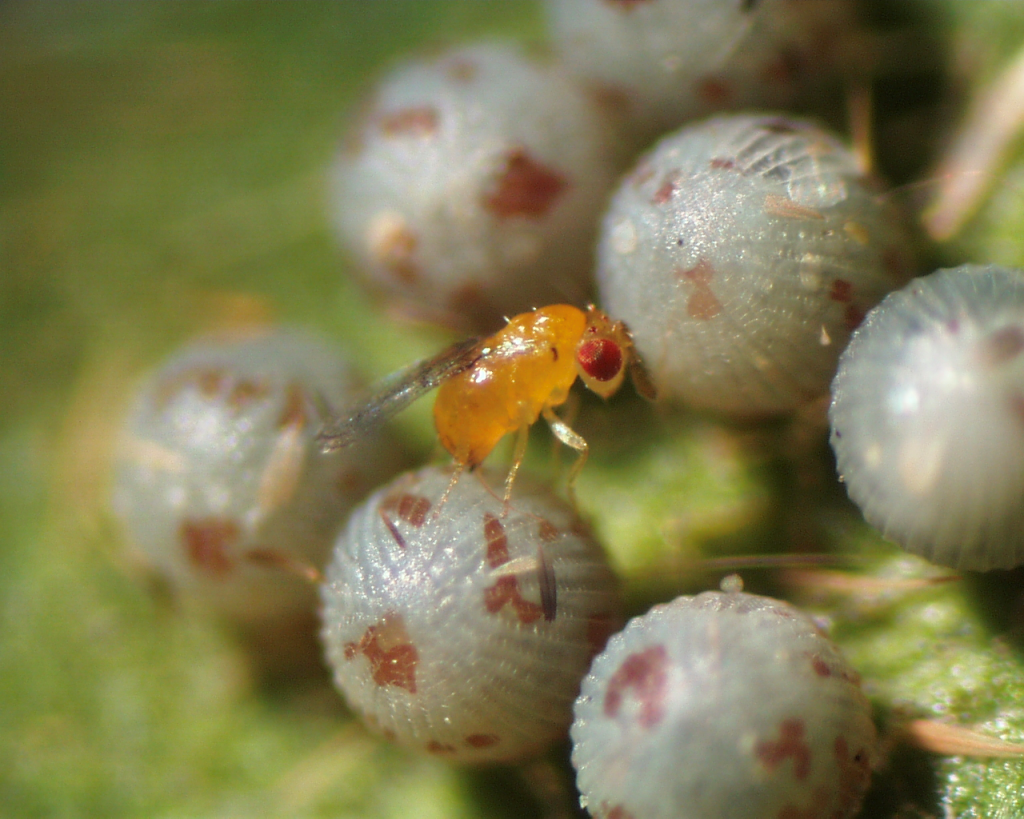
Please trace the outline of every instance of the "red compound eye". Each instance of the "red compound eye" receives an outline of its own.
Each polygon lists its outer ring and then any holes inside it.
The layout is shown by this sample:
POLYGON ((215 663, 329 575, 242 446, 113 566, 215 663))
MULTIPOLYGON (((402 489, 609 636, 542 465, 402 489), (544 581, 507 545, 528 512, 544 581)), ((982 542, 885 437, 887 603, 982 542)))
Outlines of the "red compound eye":
POLYGON ((599 382, 606 382, 615 379, 622 370, 624 363, 624 358, 621 346, 613 340, 604 338, 583 341, 579 346, 577 352, 577 359, 582 370, 589 376, 599 382))

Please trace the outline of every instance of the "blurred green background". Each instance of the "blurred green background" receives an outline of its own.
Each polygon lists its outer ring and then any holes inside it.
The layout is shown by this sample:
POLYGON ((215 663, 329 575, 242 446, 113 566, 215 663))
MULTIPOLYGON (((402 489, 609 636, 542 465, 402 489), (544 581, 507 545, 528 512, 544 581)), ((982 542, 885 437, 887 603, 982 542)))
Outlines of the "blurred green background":
MULTIPOLYGON (((380 375, 438 347, 443 335, 390 322, 346 281, 325 213, 325 169, 366 84, 398 55, 487 35, 542 40, 540 10, 531 2, 355 0, 335 3, 0 3, 0 816, 256 816, 481 817, 566 815, 574 798, 564 774, 564 749, 527 770, 463 771, 383 745, 349 719, 322 671, 285 675, 269 671, 231 630, 174 601, 126 558, 105 506, 108 460, 122 405, 138 375, 196 332, 267 319, 314 326, 348 344, 365 372, 380 375)), ((808 473, 779 463, 791 430, 732 430, 705 420, 656 415, 627 398, 604 411, 585 404, 580 428, 599 445, 579 492, 629 582, 633 605, 717 582, 703 574, 676 583, 694 556, 800 542, 801 532, 878 556, 863 572, 920 574, 865 532, 833 483, 819 480, 829 461, 818 440, 808 473), (799 499, 781 512, 779 498, 799 499)), ((1011 576, 949 585, 887 605, 824 602, 879 704, 1000 724, 1005 738, 1024 739, 1024 685, 1011 576), (937 640, 948 650, 946 660, 990 669, 976 679, 948 681, 925 667, 937 640)), ((876 84, 882 166, 903 183, 920 174, 976 84, 986 81, 1024 40, 1024 4, 1015 0, 867 3, 883 30, 877 63, 887 71, 876 84), (907 19, 923 27, 909 41, 941 43, 933 57, 952 68, 946 76, 932 64, 891 71, 907 19)), ((1020 762, 939 764, 908 751, 864 810, 870 816, 1024 816, 1024 777, 1020 762)), ((1022 264, 1021 174, 1015 164, 972 229, 935 257, 1022 264)), ((413 444, 429 453, 428 401, 402 423, 413 444)))

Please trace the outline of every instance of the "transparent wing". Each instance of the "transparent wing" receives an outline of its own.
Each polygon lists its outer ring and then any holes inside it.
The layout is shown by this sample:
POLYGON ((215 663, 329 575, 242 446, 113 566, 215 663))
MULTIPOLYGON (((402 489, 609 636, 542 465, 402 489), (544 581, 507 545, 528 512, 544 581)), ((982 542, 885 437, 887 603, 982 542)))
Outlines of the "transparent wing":
POLYGON ((400 411, 427 392, 436 388, 446 380, 472 367, 484 354, 486 347, 482 339, 472 338, 452 345, 434 356, 412 364, 385 378, 376 386, 370 398, 329 419, 323 426, 316 438, 323 452, 330 452, 344 447, 359 439, 375 427, 400 411))

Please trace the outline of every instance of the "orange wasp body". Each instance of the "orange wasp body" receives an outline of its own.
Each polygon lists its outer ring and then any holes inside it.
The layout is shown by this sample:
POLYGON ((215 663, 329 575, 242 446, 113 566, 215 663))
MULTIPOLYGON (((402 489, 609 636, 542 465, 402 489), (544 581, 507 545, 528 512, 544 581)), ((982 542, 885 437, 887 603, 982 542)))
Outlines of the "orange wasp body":
POLYGON ((552 305, 513 317, 501 331, 485 339, 460 343, 389 378, 385 385, 355 413, 338 418, 324 427, 319 437, 324 450, 336 449, 357 438, 364 426, 390 416, 429 390, 440 387, 434 410, 435 425, 442 445, 452 454, 457 467, 453 483, 463 469, 477 467, 507 433, 518 432, 515 452, 506 485, 506 502, 525 451, 528 428, 543 416, 557 438, 580 454, 568 478, 570 496, 587 454, 587 443, 552 411, 566 401, 577 376, 602 397, 608 397, 621 386, 627 366, 633 366, 634 379, 643 395, 654 396, 638 367, 629 333, 621 322, 614 322, 592 305, 586 312, 570 305, 552 305))

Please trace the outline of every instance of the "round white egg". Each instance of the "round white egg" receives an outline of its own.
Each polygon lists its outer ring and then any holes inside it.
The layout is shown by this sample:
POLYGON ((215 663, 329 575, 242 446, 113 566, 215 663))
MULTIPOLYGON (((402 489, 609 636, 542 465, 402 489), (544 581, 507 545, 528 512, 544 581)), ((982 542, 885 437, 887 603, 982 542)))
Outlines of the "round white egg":
POLYGON ((437 56, 400 65, 380 82, 331 172, 333 213, 341 238, 357 261, 356 271, 376 289, 420 317, 491 331, 506 317, 550 302, 583 302, 589 293, 598 217, 617 170, 609 119, 597 100, 555 65, 531 59, 512 44, 486 43, 452 49, 437 56))
POLYGON ((584 680, 571 732, 581 803, 597 819, 763 819, 767 817, 823 816, 845 819, 856 812, 869 781, 876 737, 869 704, 860 688, 858 675, 808 617, 785 602, 739 592, 708 592, 692 597, 681 597, 630 621, 624 631, 612 637, 584 680))
POLYGON ((638 352, 663 399, 740 418, 756 418, 790 411, 827 393, 841 349, 868 309, 911 276, 911 243, 901 215, 860 171, 854 156, 834 135, 809 122, 780 115, 726 115, 684 128, 660 141, 619 185, 604 220, 599 250, 598 281, 601 307, 630 326, 638 352))
POLYGON ((279 330, 239 340, 203 340, 174 355, 140 385, 119 446, 112 504, 132 544, 175 587, 240 621, 255 624, 313 614, 316 598, 314 586, 294 572, 305 567, 322 568, 344 515, 374 486, 394 472, 401 460, 394 442, 375 434, 355 446, 325 456, 313 440, 322 422, 320 407, 323 400, 336 407, 355 399, 359 383, 339 353, 305 332, 279 330))
POLYGON ((915 280, 873 309, 843 355, 832 387, 831 438, 840 475, 867 520, 889 538, 936 563, 962 569, 1008 568, 1024 564, 1024 271, 994 266, 964 265, 915 280))
POLYGON ((811 3, 781 0, 547 0, 545 7, 556 51, 576 75, 595 84, 623 107, 637 139, 679 126, 686 120, 724 110, 788 106, 828 78, 834 78, 852 52, 843 46, 857 29, 852 4, 846 0, 815 0, 811 3))
POLYGON ((500 487, 501 477, 480 472, 463 474, 441 506, 452 473, 450 469, 428 468, 405 475, 376 493, 353 513, 347 528, 338 541, 323 590, 323 639, 336 682, 348 702, 371 726, 404 745, 457 762, 511 761, 535 753, 566 732, 579 683, 592 657, 619 622, 618 586, 601 550, 567 504, 548 491, 520 477, 506 515, 501 498, 480 477, 500 487))

